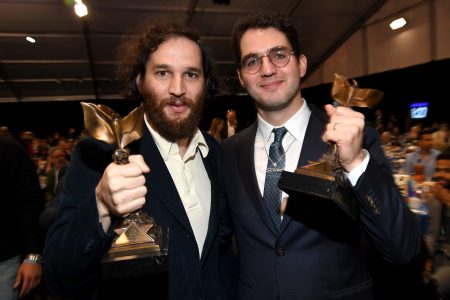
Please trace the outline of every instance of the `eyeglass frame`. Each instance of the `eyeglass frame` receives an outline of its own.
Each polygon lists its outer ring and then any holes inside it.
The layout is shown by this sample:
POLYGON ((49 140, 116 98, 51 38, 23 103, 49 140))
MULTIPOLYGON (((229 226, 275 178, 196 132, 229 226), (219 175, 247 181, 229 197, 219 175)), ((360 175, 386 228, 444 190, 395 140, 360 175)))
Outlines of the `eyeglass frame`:
POLYGON ((273 48, 272 48, 267 51, 266 54, 260 55, 250 54, 245 56, 238 65, 238 69, 239 68, 249 74, 255 74, 259 72, 262 66, 264 57, 268 57, 270 63, 276 67, 281 68, 289 64, 291 55, 295 55, 295 51, 293 49, 289 50, 289 49, 283 46, 278 46, 273 48), (270 56, 273 53, 278 50, 285 50, 289 51, 287 62, 283 65, 278 65, 273 62, 270 56), (250 72, 244 67, 243 62, 248 58, 254 58, 258 61, 260 62, 259 67, 256 71, 252 72, 250 72))

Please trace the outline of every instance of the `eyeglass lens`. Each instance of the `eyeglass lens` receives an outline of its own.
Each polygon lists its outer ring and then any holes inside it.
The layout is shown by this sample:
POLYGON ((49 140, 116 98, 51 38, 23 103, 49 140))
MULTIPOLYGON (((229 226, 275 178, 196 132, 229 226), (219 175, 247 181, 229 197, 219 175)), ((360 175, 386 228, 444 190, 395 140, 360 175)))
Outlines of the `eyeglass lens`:
POLYGON ((243 59, 241 66, 246 72, 251 73, 255 73, 259 71, 262 65, 262 59, 267 56, 272 64, 278 67, 283 67, 289 63, 290 57, 293 51, 282 47, 272 48, 266 55, 256 56, 257 55, 247 57, 243 59))

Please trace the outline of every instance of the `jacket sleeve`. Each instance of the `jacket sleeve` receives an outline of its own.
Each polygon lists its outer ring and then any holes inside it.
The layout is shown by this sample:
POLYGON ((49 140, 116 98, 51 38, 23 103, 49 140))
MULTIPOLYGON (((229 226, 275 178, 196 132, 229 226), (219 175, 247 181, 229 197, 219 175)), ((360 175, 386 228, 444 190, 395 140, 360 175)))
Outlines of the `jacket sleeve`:
POLYGON ((370 158, 369 163, 365 171, 358 180, 354 190, 360 203, 360 221, 365 233, 370 241, 386 260, 395 264, 403 264, 408 262, 419 253, 420 245, 420 234, 418 221, 415 216, 409 209, 394 181, 388 161, 385 157, 379 141, 378 136, 374 131, 366 133, 364 147, 370 152, 370 158))
POLYGON ((11 175, 14 179, 13 185, 18 185, 14 188, 17 192, 17 198, 15 199, 18 203, 18 213, 16 223, 19 229, 18 235, 21 237, 20 254, 25 255, 31 253, 42 253, 43 243, 44 237, 40 230, 38 225, 40 213, 43 211, 44 205, 44 197, 40 187, 39 181, 33 161, 29 158, 27 154, 18 143, 15 152, 16 158, 16 164, 12 171, 16 175, 11 175))
POLYGON ((102 175, 104 169, 111 161, 111 154, 106 146, 89 138, 78 143, 72 155, 71 161, 65 177, 64 189, 60 199, 60 207, 55 222, 51 227, 47 235, 44 256, 45 261, 44 270, 47 283, 51 290, 60 296, 70 296, 75 295, 81 291, 85 292, 94 288, 98 282, 100 275, 100 261, 111 241, 112 233, 106 235, 99 222, 95 196, 95 188, 102 175))

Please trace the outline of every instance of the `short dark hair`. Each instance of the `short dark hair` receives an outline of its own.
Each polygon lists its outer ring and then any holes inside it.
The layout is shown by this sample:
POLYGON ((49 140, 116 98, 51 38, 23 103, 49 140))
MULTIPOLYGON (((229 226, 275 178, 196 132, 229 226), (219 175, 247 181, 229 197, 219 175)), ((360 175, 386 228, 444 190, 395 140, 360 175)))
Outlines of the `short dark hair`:
POLYGON ((206 85, 206 94, 211 96, 215 93, 215 89, 217 85, 212 72, 212 65, 209 48, 201 41, 198 32, 189 27, 172 22, 160 21, 162 22, 145 22, 129 33, 118 48, 117 55, 118 65, 116 69, 116 75, 122 86, 122 93, 125 97, 135 99, 141 101, 142 97, 136 84, 136 79, 138 75, 145 77, 146 64, 149 58, 149 55, 157 50, 160 44, 174 37, 184 37, 196 43, 199 47, 201 51, 203 72, 206 85))
POLYGON ((291 45, 296 56, 299 57, 301 53, 300 50, 300 44, 297 30, 290 19, 279 14, 265 14, 262 13, 251 16, 249 16, 237 22, 234 26, 232 32, 232 44, 236 62, 236 67, 239 68, 241 59, 240 44, 242 37, 245 33, 247 31, 251 29, 264 29, 273 28, 284 34, 291 45))
POLYGON ((447 148, 436 157, 436 161, 441 160, 450 160, 450 148, 447 148))
POLYGON ((418 134, 417 138, 420 140, 423 135, 426 135, 435 133, 437 130, 436 128, 426 127, 422 129, 421 129, 418 134))

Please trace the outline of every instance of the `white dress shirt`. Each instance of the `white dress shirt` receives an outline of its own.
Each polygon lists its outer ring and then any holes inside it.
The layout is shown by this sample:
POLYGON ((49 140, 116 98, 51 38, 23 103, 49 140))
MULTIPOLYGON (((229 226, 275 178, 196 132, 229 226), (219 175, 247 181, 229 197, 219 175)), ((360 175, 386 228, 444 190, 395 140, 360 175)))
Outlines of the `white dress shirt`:
POLYGON ((227 123, 227 137, 230 137, 234 135, 236 130, 235 127, 235 125, 230 124, 228 120, 227 123))
MULTIPOLYGON (((203 163, 202 157, 206 157, 209 153, 209 149, 203 135, 198 128, 188 146, 183 158, 180 156, 178 144, 168 141, 164 138, 150 126, 145 116, 145 121, 148 128, 170 173, 181 199, 186 212, 198 246, 199 252, 199 257, 201 257, 203 247, 208 229, 211 204, 211 184, 207 172, 203 163)), ((158 170, 151 170, 151 172, 158 172, 158 170)))
MULTIPOLYGON (((282 141, 283 148, 285 152, 285 166, 284 170, 291 172, 295 171, 297 167, 304 140, 304 137, 311 113, 306 101, 302 98, 303 104, 297 113, 296 113, 284 124, 275 128, 284 127, 288 130, 282 141)), ((255 140, 254 150, 255 168, 257 180, 261 195, 264 195, 264 186, 270 146, 274 139, 274 135, 272 131, 275 127, 268 123, 258 114, 257 117, 258 125, 255 140)), ((370 156, 368 152, 364 150, 366 154, 365 158, 362 163, 349 173, 345 173, 352 184, 354 186, 359 178, 365 170, 369 161, 370 156)), ((282 202, 288 197, 288 193, 282 192, 282 202)))

